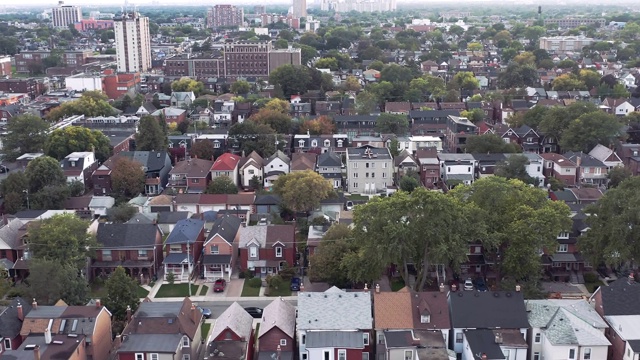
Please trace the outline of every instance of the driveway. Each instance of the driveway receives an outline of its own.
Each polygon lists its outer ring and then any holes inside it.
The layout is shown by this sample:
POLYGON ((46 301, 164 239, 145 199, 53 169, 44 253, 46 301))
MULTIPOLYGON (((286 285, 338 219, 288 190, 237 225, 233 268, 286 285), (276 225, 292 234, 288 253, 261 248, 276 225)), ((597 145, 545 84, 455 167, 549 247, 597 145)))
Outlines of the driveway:
POLYGON ((229 297, 240 297, 241 295, 244 284, 244 279, 231 279, 227 284, 227 285, 224 296, 229 297))

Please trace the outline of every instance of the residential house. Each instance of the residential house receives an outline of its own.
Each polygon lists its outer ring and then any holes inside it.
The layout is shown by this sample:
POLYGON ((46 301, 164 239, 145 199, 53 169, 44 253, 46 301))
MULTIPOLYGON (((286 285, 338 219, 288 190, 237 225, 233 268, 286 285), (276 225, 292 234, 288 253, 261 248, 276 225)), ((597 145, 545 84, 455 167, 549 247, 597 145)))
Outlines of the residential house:
POLYGON ((307 102, 303 102, 300 95, 292 95, 290 103, 290 110, 289 112, 292 117, 297 118, 301 118, 308 117, 311 113, 311 103, 307 102))
POLYGON ((170 106, 180 108, 189 108, 193 102, 197 99, 195 95, 192 91, 186 92, 178 92, 174 91, 171 95, 170 100, 170 106))
POLYGON ((438 332, 442 339, 444 340, 445 348, 448 346, 451 326, 451 322, 449 313, 448 298, 448 294, 444 292, 444 288, 440 287, 440 291, 418 292, 411 292, 412 298, 412 311, 414 330, 418 330, 422 331, 427 330, 438 332))
POLYGON ((394 157, 394 172, 396 175, 396 181, 400 182, 399 181, 407 172, 412 171, 417 174, 419 168, 418 163, 410 152, 404 149, 398 156, 394 157))
POLYGON ((566 152, 563 156, 577 165, 577 175, 576 184, 587 184, 605 187, 608 182, 608 167, 603 162, 588 154, 581 152, 566 152))
POLYGON ((14 263, 22 256, 21 251, 22 239, 21 241, 22 232, 21 230, 27 221, 24 222, 17 218, 9 220, 3 220, 0 229, 0 267, 3 267, 8 273, 12 268, 14 263))
POLYGON ((91 180, 92 174, 98 167, 98 163, 93 152, 73 152, 65 157, 60 163, 68 184, 77 181, 82 183, 85 188, 91 188, 91 180))
MULTIPOLYGON (((208 345, 207 353, 209 354, 209 358, 236 359, 247 359, 251 360, 253 358, 254 346, 253 319, 242 306, 235 301, 217 319, 211 331, 211 341, 208 345)), ((262 326, 267 326, 264 322, 262 326)))
POLYGON ((620 144, 616 152, 621 159, 624 165, 627 169, 631 171, 632 175, 640 175, 640 144, 626 144, 620 144))
POLYGON ((420 177, 422 185, 429 189, 433 189, 436 188, 440 180, 440 164, 438 158, 438 153, 437 148, 433 147, 421 149, 416 151, 415 158, 418 164, 420 177))
POLYGON ((387 187, 393 185, 393 160, 390 152, 388 148, 380 148, 366 145, 361 147, 347 149, 346 161, 347 165, 348 192, 362 194, 374 194, 380 191, 384 191, 387 187))
POLYGON ((255 177, 258 184, 262 184, 263 180, 263 164, 264 160, 256 151, 252 151, 248 156, 242 158, 239 163, 240 182, 243 189, 248 190, 252 189, 252 184, 251 180, 255 177))
POLYGON ((590 302, 595 302, 595 309, 599 315, 603 317, 610 327, 605 331, 605 335, 611 343, 611 347, 608 355, 608 359, 615 360, 634 360, 640 358, 640 330, 638 326, 640 323, 640 307, 636 301, 640 296, 640 283, 637 282, 633 272, 627 278, 621 277, 607 286, 600 286, 590 298, 590 302))
MULTIPOLYGON (((232 125, 233 121, 233 117, 235 110, 236 105, 234 101, 216 100, 214 103, 214 109, 213 120, 211 126, 215 128, 228 128, 232 125)), ((238 122, 242 122, 244 119, 238 119, 238 122)))
POLYGON ((188 281, 193 275, 195 266, 200 263, 205 237, 205 222, 199 219, 189 218, 178 221, 173 229, 164 242, 164 277, 166 281, 168 273, 173 273, 176 281, 188 281))
POLYGON ((296 308, 282 298, 277 298, 270 303, 263 309, 262 318, 262 322, 258 334, 258 345, 257 343, 258 360, 271 360, 275 358, 282 360, 293 360, 295 351, 295 340, 296 308))
POLYGON ((184 134, 186 135, 170 135, 167 137, 169 142, 168 147, 169 152, 174 164, 187 159, 187 156, 191 157, 191 148, 193 143, 195 139, 194 135, 184 134))
POLYGON ((393 102, 387 101, 385 104, 385 111, 383 112, 387 113, 399 115, 408 115, 411 110, 411 103, 409 102, 393 102))
POLYGON ((333 117, 341 113, 341 103, 338 101, 316 101, 315 108, 315 114, 319 116, 329 116, 333 117))
POLYGON ((264 184, 264 188, 267 189, 271 188, 279 176, 289 173, 290 167, 290 158, 278 149, 274 154, 264 160, 263 164, 264 184))
POLYGON ((430 147, 435 147, 439 151, 443 151, 442 139, 438 137, 434 136, 419 136, 415 135, 407 138, 407 140, 404 147, 399 150, 405 149, 414 155, 417 150, 430 147))
POLYGON ((577 165, 573 162, 559 154, 551 153, 544 153, 540 155, 544 160, 544 168, 543 172, 546 177, 554 177, 569 186, 576 185, 577 165))
POLYGON ((436 136, 441 138, 445 137, 447 126, 448 116, 459 116, 461 112, 454 110, 412 110, 409 114, 411 129, 411 135, 423 135, 436 136))
POLYGON ((296 321, 296 327, 299 355, 299 360, 310 360, 319 359, 330 360, 357 359, 368 360, 373 349, 374 345, 371 340, 373 325, 371 296, 367 289, 363 292, 347 292, 333 287, 324 292, 303 292, 298 298, 298 315, 296 321))
POLYGON ((589 155, 604 163, 606 167, 610 170, 616 166, 624 166, 622 159, 618 155, 614 150, 601 144, 597 144, 589 153, 589 155))
POLYGON ((92 359, 87 355, 88 337, 82 334, 78 335, 74 334, 70 337, 66 335, 33 335, 28 337, 18 349, 7 351, 1 355, 3 359, 14 359, 29 360, 36 359, 47 360, 51 359, 72 360, 77 360, 92 359))
POLYGON ((293 144, 294 152, 303 152, 320 153, 331 152, 344 153, 349 145, 350 140, 347 134, 320 135, 298 134, 294 135, 293 144))
POLYGON ((150 115, 154 117, 159 120, 162 119, 168 123, 179 124, 187 120, 187 111, 184 109, 171 106, 173 107, 165 107, 157 110, 150 115))
POLYGON ((140 304, 116 342, 121 342, 120 346, 116 349, 117 359, 122 360, 175 359, 186 360, 197 359, 203 345, 201 327, 203 317, 202 313, 189 298, 185 297, 182 301, 158 302, 145 301, 140 304))
POLYGON ((466 141, 469 136, 473 136, 478 134, 478 127, 466 118, 457 116, 449 115, 447 119, 447 124, 445 132, 445 141, 447 150, 452 153, 463 153, 466 141))
POLYGON ((44 153, 25 153, 21 155, 16 159, 16 164, 17 164, 19 168, 25 169, 29 163, 33 160, 42 156, 44 156, 44 153))
POLYGON ((474 360, 478 359, 497 360, 526 360, 528 347, 526 341, 518 329, 467 329, 463 331, 463 345, 462 360, 474 360))
POLYGON ((506 159, 505 154, 499 153, 482 153, 480 154, 476 153, 472 155, 476 161, 476 165, 475 167, 476 173, 475 175, 477 178, 481 178, 489 176, 493 176, 496 169, 500 164, 504 163, 506 159))
POLYGON ((575 359, 606 359, 608 355, 608 349, 611 344, 605 336, 605 331, 609 329, 607 324, 588 302, 582 299, 577 300, 571 299, 553 299, 549 300, 526 300, 528 317, 531 328, 529 339, 531 347, 529 360, 554 359, 558 358, 575 359))
POLYGON ((227 176, 237 187, 238 183, 238 165, 240 160, 240 156, 229 153, 225 153, 218 157, 211 168, 211 176, 212 180, 218 177, 223 176, 227 176))
POLYGON ((310 170, 315 170, 317 158, 318 154, 312 153, 307 153, 293 152, 292 157, 290 165, 290 171, 292 172, 310 170))
MULTIPOLYGON (((499 330, 503 332, 507 330, 517 330, 525 341, 529 326, 525 304, 522 292, 518 291, 464 292, 460 291, 456 293, 450 293, 449 300, 452 330, 451 346, 458 355, 468 351, 464 341, 465 335, 469 339, 473 334, 465 334, 469 331, 482 329, 491 330, 499 330)), ((526 347, 523 352, 526 354, 526 347)))
MULTIPOLYGON (((23 343, 21 347, 26 346, 39 339, 43 339, 47 349, 41 348, 41 359, 108 359, 112 348, 112 327, 111 314, 107 308, 103 306, 100 301, 86 306, 68 306, 64 303, 53 306, 41 306, 34 301, 31 306, 31 310, 25 316, 20 333, 23 343), (55 347, 59 345, 63 348, 71 347, 71 351, 75 351, 79 343, 85 355, 79 354, 77 358, 66 355, 62 355, 56 351, 55 347)), ((10 353, 4 353, 3 358, 10 358, 10 353)))
POLYGON ((91 265, 93 278, 100 276, 105 277, 114 271, 118 266, 122 266, 133 279, 142 279, 148 281, 156 276, 163 259, 162 246, 162 235, 157 225, 141 223, 100 223, 97 228, 96 239, 100 247, 96 249, 95 259, 91 265))
POLYGON ((536 184, 541 187, 543 187, 545 178, 543 172, 543 168, 544 164, 543 158, 539 154, 533 153, 526 153, 516 154, 505 153, 506 161, 512 156, 525 156, 528 160, 525 166, 528 175, 534 180, 534 184, 536 184))
POLYGON ((601 107, 603 107, 609 113, 618 116, 626 116, 635 111, 635 107, 626 99, 622 98, 617 99, 609 98, 605 98, 602 103, 601 107))
POLYGON ((255 208, 254 213, 258 216, 269 214, 280 214, 281 210, 280 206, 281 200, 279 196, 275 194, 265 194, 263 195, 256 195, 254 203, 255 208))
POLYGON ((582 187, 578 188, 570 188, 565 190, 569 191, 575 196, 577 204, 593 204, 597 202, 602 198, 604 194, 602 190, 598 188, 586 187, 582 187))
POLYGON ((456 184, 461 183, 465 185, 469 185, 473 182, 475 178, 474 174, 476 173, 475 169, 476 163, 475 158, 470 154, 460 154, 440 153, 437 154, 440 167, 440 179, 450 188, 456 184))
POLYGON ((25 317, 31 310, 31 304, 19 296, 11 300, 8 305, 0 314, 0 356, 6 351, 18 349, 23 340, 20 334, 25 317))
POLYGON ((167 187, 171 189, 176 193, 194 193, 199 194, 205 191, 211 178, 211 168, 214 162, 211 160, 195 158, 191 158, 176 163, 169 173, 169 179, 167 187))
POLYGON ((334 121, 336 125, 336 132, 342 134, 346 134, 350 140, 351 139, 356 136, 372 136, 376 134, 375 128, 377 119, 379 115, 339 115, 334 117, 334 121))
POLYGON ((145 192, 147 195, 160 194, 164 189, 168 181, 169 173, 172 168, 170 157, 166 151, 124 151, 111 157, 101 165, 93 172, 92 179, 95 195, 110 195, 112 192, 112 186, 111 179, 112 171, 118 158, 122 157, 139 162, 142 166, 145 173, 145 192))
POLYGON ((241 227, 238 232, 239 241, 238 245, 240 256, 240 260, 239 267, 243 270, 250 270, 257 276, 263 278, 270 275, 279 273, 283 268, 294 266, 296 250, 295 243, 295 227, 291 225, 258 225, 254 226, 241 227))
POLYGON ((242 222, 238 217, 230 216, 224 216, 215 220, 209 233, 209 235, 204 245, 204 254, 202 262, 203 266, 203 275, 207 281, 214 280, 218 278, 225 278, 230 279, 232 272, 236 265, 238 251, 239 235, 239 229, 242 222))
POLYGON ((342 166, 343 166, 341 157, 337 154, 332 152, 321 153, 317 158, 316 171, 332 184, 334 189, 338 189, 342 188, 343 184, 342 177, 342 166))

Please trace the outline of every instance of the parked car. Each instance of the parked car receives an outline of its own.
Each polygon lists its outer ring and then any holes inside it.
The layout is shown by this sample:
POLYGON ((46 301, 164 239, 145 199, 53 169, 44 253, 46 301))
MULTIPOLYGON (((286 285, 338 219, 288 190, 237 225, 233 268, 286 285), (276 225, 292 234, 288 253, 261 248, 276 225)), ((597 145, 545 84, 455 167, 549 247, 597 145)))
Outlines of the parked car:
POLYGON ((260 318, 262 317, 263 309, 258 307, 245 307, 244 309, 254 318, 260 318))
POLYGON ((345 207, 345 208, 347 211, 351 211, 352 210, 354 205, 353 201, 347 201, 345 207))
POLYGON ((268 223, 267 218, 262 218, 258 221, 257 225, 264 226, 264 225, 268 225, 268 223))
POLYGON ((485 281, 483 277, 477 277, 475 280, 475 285, 477 290, 483 292, 489 291, 485 281))
POLYGON ((0 173, 7 173, 11 170, 6 166, 4 165, 0 165, 0 173))
POLYGON ((464 290, 467 291, 472 291, 474 290, 474 286, 473 282, 471 278, 467 278, 464 283, 464 290))
POLYGON ((291 291, 300 291, 301 279, 296 277, 295 277, 291 279, 290 288, 291 291))
POLYGON ((212 313, 210 309, 209 308, 205 308, 199 307, 198 308, 201 312, 202 313, 204 318, 207 319, 211 318, 212 313))
POLYGON ((221 279, 217 279, 214 284, 214 292, 223 292, 226 286, 226 280, 219 278, 221 279))
POLYGON ((461 289, 460 288, 459 280, 455 279, 451 279, 449 282, 450 291, 455 292, 461 289))

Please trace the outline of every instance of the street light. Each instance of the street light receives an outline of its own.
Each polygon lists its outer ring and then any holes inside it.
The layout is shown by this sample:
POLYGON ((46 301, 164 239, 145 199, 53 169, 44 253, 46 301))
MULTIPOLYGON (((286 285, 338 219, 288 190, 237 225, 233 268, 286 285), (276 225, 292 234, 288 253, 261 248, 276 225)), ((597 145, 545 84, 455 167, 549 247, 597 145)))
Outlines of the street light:
POLYGON ((28 189, 24 189, 26 190, 23 190, 23 193, 27 194, 26 195, 27 204, 27 208, 30 209, 29 198, 29 193, 28 189))

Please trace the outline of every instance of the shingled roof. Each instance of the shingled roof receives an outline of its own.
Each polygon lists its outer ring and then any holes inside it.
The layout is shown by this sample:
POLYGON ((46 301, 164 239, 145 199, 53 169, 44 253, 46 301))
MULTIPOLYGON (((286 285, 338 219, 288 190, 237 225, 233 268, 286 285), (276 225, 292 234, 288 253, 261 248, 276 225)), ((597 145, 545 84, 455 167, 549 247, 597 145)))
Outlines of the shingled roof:
POLYGON ((154 224, 132 223, 99 223, 96 238, 99 244, 106 248, 112 248, 126 246, 153 246, 156 242, 156 237, 158 230, 157 226, 154 224))

